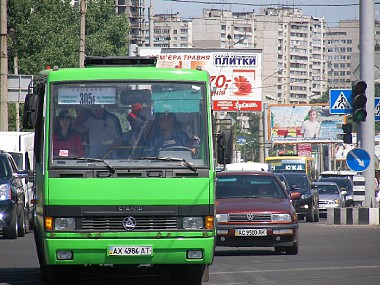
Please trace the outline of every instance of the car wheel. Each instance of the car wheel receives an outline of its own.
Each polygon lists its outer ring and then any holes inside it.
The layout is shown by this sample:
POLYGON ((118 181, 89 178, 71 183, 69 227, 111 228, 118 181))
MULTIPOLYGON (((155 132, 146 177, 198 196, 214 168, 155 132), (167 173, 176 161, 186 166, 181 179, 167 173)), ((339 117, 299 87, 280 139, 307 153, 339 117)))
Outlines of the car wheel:
POLYGON ((289 247, 285 247, 285 251, 286 255, 297 255, 298 253, 298 243, 294 245, 289 247))
POLYGON ((26 233, 25 216, 24 209, 23 207, 20 211, 20 214, 17 219, 17 223, 18 227, 17 232, 18 237, 24 237, 26 233))
POLYGON ((306 222, 314 222, 315 213, 313 212, 315 212, 313 208, 312 207, 310 214, 306 215, 306 222))
POLYGON ((3 238, 6 239, 17 239, 18 234, 17 223, 17 208, 15 207, 13 211, 10 223, 8 227, 3 227, 3 238))
POLYGON ((314 216, 314 222, 319 222, 319 208, 316 208, 314 216))

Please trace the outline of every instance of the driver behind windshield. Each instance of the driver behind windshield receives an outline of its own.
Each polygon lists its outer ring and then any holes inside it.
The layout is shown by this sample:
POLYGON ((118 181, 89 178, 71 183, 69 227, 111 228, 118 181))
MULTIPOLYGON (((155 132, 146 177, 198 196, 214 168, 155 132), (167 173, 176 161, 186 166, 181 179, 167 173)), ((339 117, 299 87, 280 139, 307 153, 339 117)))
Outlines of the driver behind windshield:
POLYGON ((175 150, 175 147, 187 147, 191 152, 192 144, 191 140, 188 135, 181 130, 181 124, 178 122, 174 113, 159 113, 157 119, 159 125, 159 129, 158 134, 152 141, 150 146, 153 150, 153 156, 159 156, 159 152, 163 150, 175 150))

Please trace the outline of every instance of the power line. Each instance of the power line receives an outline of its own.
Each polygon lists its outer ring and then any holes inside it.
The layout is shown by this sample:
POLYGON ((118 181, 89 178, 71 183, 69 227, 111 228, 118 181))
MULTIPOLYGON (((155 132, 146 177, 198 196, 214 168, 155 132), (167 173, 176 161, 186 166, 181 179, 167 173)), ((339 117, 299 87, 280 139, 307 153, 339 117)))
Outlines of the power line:
MULTIPOLYGON (((171 2, 189 3, 198 4, 219 5, 217 4, 224 5, 236 5, 247 6, 254 7, 252 6, 266 7, 270 6, 283 7, 296 7, 294 6, 301 7, 347 7, 358 6, 361 4, 357 3, 333 4, 302 4, 296 5, 298 4, 290 5, 283 5, 276 3, 254 4, 250 3, 234 2, 229 2, 221 3, 209 1, 193 0, 171 0, 171 2)), ((380 4, 380 2, 375 2, 375 6, 380 4)))

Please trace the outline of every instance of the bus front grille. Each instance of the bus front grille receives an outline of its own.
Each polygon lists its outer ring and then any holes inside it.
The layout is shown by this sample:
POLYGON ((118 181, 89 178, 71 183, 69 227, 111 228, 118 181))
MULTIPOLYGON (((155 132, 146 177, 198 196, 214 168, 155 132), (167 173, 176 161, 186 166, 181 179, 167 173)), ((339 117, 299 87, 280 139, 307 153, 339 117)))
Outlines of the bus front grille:
MULTIPOLYGON (((102 231, 126 231, 123 225, 125 222, 126 217, 86 217, 81 219, 81 230, 102 231)), ((178 228, 178 221, 177 217, 134 217, 134 227, 129 227, 129 230, 137 231, 142 230, 152 230, 150 231, 159 230, 172 230, 178 228)))

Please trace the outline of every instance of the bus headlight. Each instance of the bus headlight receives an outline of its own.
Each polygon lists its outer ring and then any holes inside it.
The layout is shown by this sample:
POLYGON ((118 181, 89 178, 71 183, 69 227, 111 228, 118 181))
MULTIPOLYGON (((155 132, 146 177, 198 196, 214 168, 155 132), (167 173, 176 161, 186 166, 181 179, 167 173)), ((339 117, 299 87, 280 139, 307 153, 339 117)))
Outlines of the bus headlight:
POLYGON ((74 230, 75 228, 75 218, 55 218, 54 223, 54 229, 57 230, 74 230))
POLYGON ((184 217, 183 220, 183 228, 186 229, 201 229, 205 226, 204 225, 203 217, 184 217))

